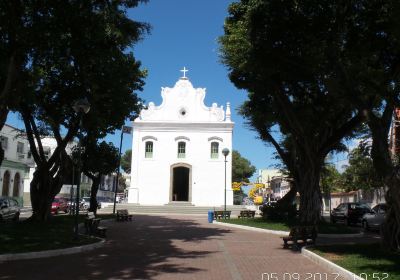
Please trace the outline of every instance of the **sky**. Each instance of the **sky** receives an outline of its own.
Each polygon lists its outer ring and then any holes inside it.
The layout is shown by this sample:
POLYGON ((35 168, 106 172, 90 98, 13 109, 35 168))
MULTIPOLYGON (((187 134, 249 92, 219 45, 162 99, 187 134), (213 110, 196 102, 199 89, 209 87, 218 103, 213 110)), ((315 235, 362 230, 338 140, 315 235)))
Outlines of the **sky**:
POLYGON ((150 0, 148 3, 132 10, 129 14, 132 19, 148 23, 152 26, 151 33, 135 46, 134 50, 135 56, 142 61, 142 66, 147 69, 149 73, 144 90, 140 95, 147 103, 151 101, 157 105, 161 104, 162 99, 160 93, 161 87, 173 87, 175 83, 182 75, 181 69, 185 66, 189 70, 186 74, 195 88, 199 87, 206 88, 205 104, 210 107, 213 102, 226 107, 226 102, 230 102, 232 110, 232 119, 235 123, 233 135, 233 149, 237 150, 258 169, 271 167, 274 150, 258 139, 256 133, 250 130, 244 122, 243 118, 237 114, 236 110, 247 98, 246 92, 235 88, 228 78, 228 70, 220 61, 218 38, 223 34, 223 26, 229 4, 234 1, 222 0, 185 1, 179 0, 150 0))
MULTIPOLYGON (((133 51, 135 58, 141 61, 143 69, 147 69, 148 73, 143 91, 137 93, 146 103, 153 102, 157 105, 161 105, 161 87, 173 87, 175 83, 182 75, 181 69, 185 67, 189 70, 186 75, 195 87, 206 88, 205 106, 210 106, 215 102, 226 107, 226 102, 231 102, 232 119, 235 123, 233 135, 233 149, 238 150, 242 156, 248 159, 258 169, 272 168, 275 163, 274 156, 274 149, 257 138, 257 134, 246 125, 244 119, 235 111, 247 98, 246 92, 235 88, 228 78, 228 68, 220 62, 218 37, 223 35, 223 26, 229 4, 235 1, 225 0, 204 0, 200 1, 168 0, 151 0, 146 4, 141 4, 136 8, 128 11, 128 16, 134 20, 149 23, 151 27, 150 34, 146 34, 143 39, 134 46, 133 51)), ((23 124, 15 114, 10 114, 7 123, 17 127, 23 129, 23 124)), ((125 133, 122 148, 123 152, 132 147, 132 136, 125 133)), ((118 147, 120 139, 120 130, 116 134, 107 136, 106 140, 118 147)), ((127 121, 125 125, 133 125, 127 121)))

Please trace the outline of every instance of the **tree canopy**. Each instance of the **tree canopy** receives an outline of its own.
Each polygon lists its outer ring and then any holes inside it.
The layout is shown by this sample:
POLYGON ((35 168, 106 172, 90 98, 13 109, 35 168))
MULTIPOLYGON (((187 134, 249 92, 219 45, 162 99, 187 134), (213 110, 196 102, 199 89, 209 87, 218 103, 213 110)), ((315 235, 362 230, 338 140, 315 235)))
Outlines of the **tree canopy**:
POLYGON ((249 160, 241 156, 241 155, 238 151, 234 150, 232 152, 232 181, 235 182, 249 182, 249 178, 255 173, 256 169, 251 163, 249 160))
POLYGON ((337 79, 330 66, 332 57, 330 54, 336 39, 333 24, 336 15, 330 10, 332 6, 328 2, 308 1, 299 3, 291 1, 270 1, 244 0, 230 5, 229 16, 225 22, 225 35, 221 37, 222 60, 229 70, 229 77, 236 87, 248 90, 250 99, 244 103, 240 112, 258 133, 261 139, 270 143, 274 146, 294 179, 294 184, 300 194, 300 209, 301 221, 308 224, 315 223, 319 219, 321 194, 319 184, 321 169, 325 158, 328 153, 340 147, 340 142, 343 137, 348 136, 361 121, 361 116, 335 83, 337 79), (274 138, 273 130, 278 130, 282 136, 281 139, 274 138))
MULTIPOLYGON (((127 118, 134 118, 140 110, 141 104, 137 94, 142 88, 146 74, 141 68, 140 62, 135 59, 132 48, 148 30, 149 26, 127 17, 127 9, 137 7, 141 0, 120 0, 111 2, 107 1, 43 1, 39 3, 28 1, 16 1, 18 5, 10 4, 5 10, 1 10, 7 20, 19 23, 17 27, 5 31, 0 27, 1 32, 10 32, 1 37, 0 48, 11 48, 7 35, 21 37, 29 33, 27 44, 15 49, 22 58, 16 72, 19 68, 25 79, 19 79, 15 90, 20 90, 20 94, 16 94, 18 102, 8 107, 20 113, 24 122, 33 157, 38 167, 31 185, 31 198, 34 216, 40 219, 47 219, 52 199, 61 188, 65 157, 65 147, 77 134, 79 128, 84 136, 90 132, 92 137, 98 139, 121 127, 127 118), (85 97, 91 105, 89 113, 85 115, 80 124, 80 117, 71 109, 74 102, 85 97), (58 146, 50 158, 46 158, 41 141, 44 134, 54 137, 58 146)), ((12 51, 8 51, 5 60, 5 67, 15 61, 12 51)), ((9 76, 4 69, 0 73, 0 82, 6 84, 9 76)))
POLYGON ((231 4, 225 26, 225 34, 221 39, 223 62, 228 66, 230 79, 237 87, 249 90, 249 101, 244 104, 242 112, 263 139, 273 144, 286 165, 300 193, 300 214, 302 223, 317 220, 320 207, 319 178, 326 155, 337 147, 343 137, 350 136, 352 132, 362 121, 366 122, 372 134, 373 141, 371 154, 375 168, 389 188, 387 195, 388 209, 387 232, 389 247, 399 251, 400 245, 400 177, 393 166, 389 153, 387 137, 394 108, 399 102, 400 20, 398 16, 400 2, 393 0, 318 1, 314 0, 299 1, 285 0, 244 0, 231 4), (272 137, 271 128, 276 125, 285 140, 290 138, 290 146, 282 146, 280 141, 272 137))
POLYGON ((127 149, 124 154, 121 158, 121 168, 122 168, 124 172, 129 173, 131 172, 131 165, 132 155, 132 151, 131 149, 127 149))

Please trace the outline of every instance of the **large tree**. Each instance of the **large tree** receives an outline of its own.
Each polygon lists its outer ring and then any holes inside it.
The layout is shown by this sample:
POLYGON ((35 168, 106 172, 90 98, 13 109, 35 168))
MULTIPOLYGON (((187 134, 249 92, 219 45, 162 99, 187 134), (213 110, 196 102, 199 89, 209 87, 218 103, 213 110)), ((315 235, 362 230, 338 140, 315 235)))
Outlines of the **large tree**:
POLYGON ((25 9, 32 13, 34 31, 43 34, 43 39, 29 56, 29 79, 24 81, 25 91, 16 109, 20 112, 24 122, 33 157, 37 165, 31 185, 31 198, 33 210, 33 219, 46 220, 50 212, 52 198, 59 192, 64 180, 66 157, 65 146, 72 140, 80 128, 84 136, 89 132, 96 133, 96 138, 100 138, 122 126, 126 118, 134 118, 140 109, 139 100, 135 92, 142 89, 145 72, 140 69, 140 62, 136 61, 131 48, 148 28, 146 24, 138 23, 127 17, 127 9, 135 7, 140 1, 119 1, 43 1, 25 9), (71 109, 75 101, 86 97, 91 105, 90 112, 82 118, 71 109), (46 157, 42 141, 43 134, 54 137, 57 142, 57 147, 50 157, 46 157))
POLYGON ((372 144, 371 155, 376 172, 387 189, 386 200, 388 207, 383 233, 386 246, 392 250, 400 251, 400 181, 399 166, 395 164, 389 152, 388 137, 395 107, 400 105, 399 85, 400 79, 400 19, 398 15, 400 11, 400 2, 395 0, 354 0, 352 1, 333 1, 330 10, 337 15, 333 27, 337 37, 329 55, 332 69, 338 78, 335 84, 337 88, 345 93, 347 97, 364 116, 372 137, 372 144))
POLYGON ((340 38, 336 38, 335 25, 336 13, 331 9, 335 2, 311 0, 307 1, 277 0, 266 1, 258 0, 243 0, 229 7, 229 15, 225 23, 225 35, 220 38, 222 49, 222 60, 229 70, 229 77, 236 87, 249 90, 249 100, 241 107, 241 112, 251 125, 259 134, 261 139, 270 143, 274 146, 294 181, 294 186, 300 194, 300 222, 304 224, 314 224, 320 219, 321 207, 320 174, 325 159, 328 153, 340 147, 341 138, 349 135, 360 123, 363 117, 351 105, 343 91, 336 86, 337 77, 331 68, 330 52, 340 38), (280 141, 274 136, 273 130, 278 130, 282 136, 280 141))
POLYGON ((238 151, 234 150, 232 152, 232 182, 244 182, 248 183, 249 182, 249 178, 255 173, 256 169, 251 163, 249 160, 241 156, 241 155, 238 151))

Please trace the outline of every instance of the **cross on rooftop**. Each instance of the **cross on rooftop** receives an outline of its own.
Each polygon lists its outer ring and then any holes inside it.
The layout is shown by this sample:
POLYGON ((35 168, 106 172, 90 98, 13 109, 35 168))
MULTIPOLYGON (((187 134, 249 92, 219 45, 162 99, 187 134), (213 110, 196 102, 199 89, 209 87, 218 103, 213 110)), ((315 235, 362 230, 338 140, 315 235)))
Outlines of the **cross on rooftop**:
POLYGON ((183 78, 186 78, 186 72, 190 71, 188 70, 187 70, 184 66, 182 70, 179 71, 183 72, 183 78))

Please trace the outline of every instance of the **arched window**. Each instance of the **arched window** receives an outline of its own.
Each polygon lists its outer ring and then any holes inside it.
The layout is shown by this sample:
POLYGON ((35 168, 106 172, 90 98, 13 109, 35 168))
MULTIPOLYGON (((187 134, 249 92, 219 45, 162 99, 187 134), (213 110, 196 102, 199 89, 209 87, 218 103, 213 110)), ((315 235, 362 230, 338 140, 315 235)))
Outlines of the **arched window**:
POLYGON ((153 156, 153 142, 149 141, 148 141, 146 142, 145 143, 145 158, 152 158, 153 156))
POLYGON ((185 158, 186 148, 186 143, 184 142, 178 142, 178 158, 185 158))
POLYGON ((5 171, 3 178, 3 185, 2 192, 2 196, 9 196, 9 192, 10 178, 10 173, 9 171, 5 171))
POLYGON ((19 173, 16 173, 14 177, 13 195, 13 197, 18 197, 19 195, 20 178, 20 177, 19 173))
POLYGON ((213 159, 217 159, 219 155, 219 143, 217 142, 212 142, 211 145, 211 158, 213 159))

